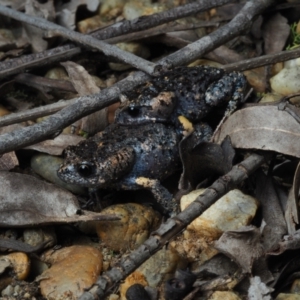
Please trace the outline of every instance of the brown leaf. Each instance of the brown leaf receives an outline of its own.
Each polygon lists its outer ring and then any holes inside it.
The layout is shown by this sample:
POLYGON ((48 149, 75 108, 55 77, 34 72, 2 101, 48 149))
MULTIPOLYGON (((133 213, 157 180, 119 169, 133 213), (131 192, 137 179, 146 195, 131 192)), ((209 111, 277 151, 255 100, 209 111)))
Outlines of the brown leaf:
POLYGON ((229 135, 234 148, 250 149, 269 150, 297 157, 300 157, 300 144, 299 133, 300 125, 290 114, 284 111, 279 111, 276 106, 255 106, 239 110, 229 117, 227 121, 223 124, 215 135, 214 142, 221 143, 227 135, 229 135))
POLYGON ((76 25, 75 23, 76 19, 76 14, 77 10, 81 5, 81 7, 86 6, 88 10, 93 12, 96 11, 96 10, 99 5, 99 1, 97 0, 74 0, 72 1, 60 1, 56 3, 56 7, 58 14, 58 21, 57 19, 58 24, 68 28, 74 30, 76 25))
MULTIPOLYGON (((53 1, 48 1, 44 3, 38 1, 26 0, 25 3, 25 10, 26 14, 33 16, 41 17, 49 21, 53 21, 55 17, 55 10, 53 1)), ((43 39, 45 31, 42 29, 23 23, 23 24, 34 52, 41 52, 47 49, 48 45, 47 41, 43 39)))
POLYGON ((264 253, 263 248, 260 242, 260 234, 259 229, 253 226, 245 226, 238 230, 234 231, 228 231, 223 234, 219 240, 214 243, 214 247, 219 251, 223 253, 232 259, 247 273, 251 273, 252 267, 254 261, 261 257, 264 253))
POLYGON ((285 236, 281 242, 280 241, 279 246, 278 248, 273 250, 273 251, 268 252, 268 254, 275 255, 279 255, 286 251, 287 250, 293 250, 300 249, 300 232, 298 229, 296 232, 291 235, 285 236))
POLYGON ((265 251, 269 251, 277 247, 282 238, 287 232, 287 228, 282 209, 281 208, 280 201, 275 189, 275 185, 273 180, 271 176, 266 176, 262 171, 257 174, 256 181, 256 190, 255 192, 256 198, 261 202, 263 218, 266 223, 263 229, 263 243, 265 251))
POLYGON ((283 50, 287 40, 290 34, 290 28, 286 18, 281 15, 282 14, 277 13, 272 16, 266 23, 263 28, 264 47, 266 55, 267 54, 271 54, 279 52, 283 50))
POLYGON ((215 175, 222 175, 228 172, 232 167, 232 163, 235 153, 232 147, 229 139, 225 139, 221 146, 210 142, 202 142, 197 144, 193 136, 194 135, 189 135, 181 141, 179 148, 180 150, 180 155, 183 166, 183 172, 179 183, 180 189, 188 189, 188 187, 195 187, 199 183, 210 176, 215 175))
MULTIPOLYGON (((71 61, 66 61, 68 62, 61 63, 66 69, 74 87, 80 96, 88 95, 97 93, 101 90, 96 84, 92 76, 81 66, 71 61)), ((92 135, 104 129, 108 125, 107 108, 105 108, 92 114, 80 120, 80 129, 92 135)))
POLYGON ((78 94, 81 96, 98 93, 100 89, 96 84, 92 77, 82 66, 75 63, 71 61, 70 61, 65 62, 60 64, 65 67, 71 81, 78 94))
POLYGON ((16 173, 2 171, 0 174, 0 186, 1 190, 0 203, 0 227, 11 226, 28 226, 44 224, 63 223, 96 220, 103 220, 111 217, 95 213, 81 211, 77 202, 77 198, 72 194, 52 184, 47 183, 32 176, 16 173))
POLYGON ((15 152, 4 153, 0 158, 0 170, 3 171, 8 171, 14 168, 14 167, 19 165, 19 163, 18 159, 15 154, 15 152))
POLYGON ((291 188, 288 196, 287 203, 285 211, 285 218, 287 225, 289 235, 295 233, 296 229, 296 225, 299 224, 299 216, 298 197, 300 180, 300 164, 299 162, 294 178, 294 180, 292 188, 291 188))

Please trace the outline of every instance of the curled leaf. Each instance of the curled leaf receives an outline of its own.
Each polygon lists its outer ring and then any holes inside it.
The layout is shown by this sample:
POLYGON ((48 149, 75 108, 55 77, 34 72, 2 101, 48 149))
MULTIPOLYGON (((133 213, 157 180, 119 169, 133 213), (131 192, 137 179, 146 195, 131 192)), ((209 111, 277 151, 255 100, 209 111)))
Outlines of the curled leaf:
POLYGON ((221 143, 227 135, 229 135, 234 148, 250 149, 269 150, 297 157, 300 157, 300 132, 299 134, 300 125, 290 114, 285 111, 279 111, 276 106, 255 106, 239 110, 229 117, 227 121, 223 124, 215 135, 214 142, 221 143))
POLYGON ((112 215, 106 216, 97 213, 81 211, 77 202, 77 198, 72 194, 52 184, 47 183, 29 175, 15 173, 2 171, 0 174, 0 185, 1 189, 0 202, 0 227, 13 226, 26 226, 33 225, 75 222, 81 221, 100 220, 111 219, 112 215))

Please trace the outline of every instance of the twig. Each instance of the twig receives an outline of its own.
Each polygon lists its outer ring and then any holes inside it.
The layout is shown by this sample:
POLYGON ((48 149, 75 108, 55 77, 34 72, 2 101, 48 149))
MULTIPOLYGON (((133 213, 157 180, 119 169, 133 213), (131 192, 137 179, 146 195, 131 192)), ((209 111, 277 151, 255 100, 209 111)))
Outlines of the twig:
POLYGON ((77 47, 72 44, 67 45, 48 50, 40 53, 36 53, 22 56, 17 58, 7 60, 0 63, 0 79, 6 78, 6 77, 23 72, 31 68, 40 67, 54 63, 63 59, 67 60, 73 57, 81 52, 81 48, 77 47))
POLYGON ((6 115, 0 118, 0 127, 9 125, 26 121, 30 120, 34 120, 38 118, 53 114, 70 105, 75 103, 77 99, 76 97, 76 99, 66 100, 67 101, 61 100, 52 104, 42 106, 35 108, 6 115))
POLYGON ((237 36, 242 32, 249 30, 255 17, 263 11, 269 6, 277 2, 274 0, 265 0, 263 1, 248 1, 236 16, 232 20, 232 21, 213 32, 209 35, 195 42, 188 45, 182 49, 170 55, 167 60, 163 61, 163 68, 171 68, 179 64, 186 64, 196 59, 205 52, 210 51, 228 41, 228 36, 232 39, 237 36))
POLYGON ((116 46, 110 45, 93 37, 88 35, 84 35, 74 31, 68 29, 39 17, 31 16, 25 14, 6 7, 0 4, 0 14, 31 25, 41 29, 51 31, 55 34, 59 35, 73 41, 81 44, 81 45, 102 51, 105 55, 110 56, 116 58, 121 61, 128 64, 149 74, 154 74, 154 68, 155 64, 148 61, 131 53, 122 50, 116 46))
POLYGON ((238 71, 242 71, 255 68, 280 62, 285 61, 296 58, 300 56, 300 48, 293 50, 283 51, 278 53, 266 55, 259 57, 248 59, 243 60, 239 62, 228 64, 222 67, 225 70, 229 72, 234 70, 238 71))
POLYGON ((110 43, 108 44, 113 44, 121 42, 127 42, 135 40, 137 40, 154 36, 161 34, 164 34, 169 32, 182 31, 200 28, 205 27, 211 27, 215 26, 215 27, 220 25, 220 21, 218 22, 214 22, 202 21, 204 22, 199 22, 192 24, 187 24, 169 23, 161 25, 148 29, 137 32, 129 33, 124 35, 111 38, 105 40, 105 42, 110 43))
MULTIPOLYGON (((113 25, 113 29, 109 26, 104 29, 100 29, 90 35, 103 40, 127 33, 143 30, 174 20, 198 13, 210 9, 210 8, 223 5, 232 1, 232 0, 205 1, 201 0, 174 8, 167 11, 151 15, 152 16, 145 16, 128 21, 126 20, 113 25)), ((69 44, 39 53, 27 55, 20 58, 12 59, 4 62, 0 62, 0 79, 26 70, 26 69, 36 67, 63 60, 68 60, 73 56, 81 52, 81 48, 77 47, 73 44, 69 44), (55 53, 55 57, 51 57, 51 53, 55 53)))
MULTIPOLYGON (((93 112, 116 102, 120 94, 131 90, 148 80, 150 77, 140 72, 136 72, 119 82, 115 85, 102 91, 98 94, 78 98, 74 99, 75 103, 63 109, 59 112, 40 123, 5 134, 0 136, 0 154, 21 148, 46 139, 58 133, 63 128, 71 124, 77 120, 93 112)), ((195 56, 197 57, 203 55, 207 50, 212 50, 211 45, 206 41, 213 40, 209 35, 176 52, 176 58, 174 63, 172 60, 173 54, 159 61, 160 64, 176 66, 182 64, 192 61, 195 56), (205 45, 200 47, 202 40, 205 45), (190 49, 191 56, 189 52, 186 48, 190 49)), ((245 23, 249 24, 250 20, 268 5, 272 4, 275 0, 266 0, 263 2, 261 1, 247 2, 241 12, 231 22, 210 34, 214 36, 222 36, 223 42, 232 39, 231 32, 227 29, 237 25, 236 18, 240 19, 240 15, 245 17, 245 7, 250 9, 245 23), (252 5, 249 8, 249 3, 258 5, 256 10, 252 5)), ((215 44, 220 44, 216 42, 215 44)))
POLYGON ((175 237, 179 233, 191 222, 221 197, 234 188, 244 180, 252 173, 264 162, 264 158, 261 156, 253 153, 252 155, 239 164, 233 167, 231 171, 217 180, 201 195, 183 211, 175 217, 168 219, 166 223, 162 224, 158 230, 154 232, 150 238, 146 242, 124 259, 120 263, 118 266, 113 268, 102 275, 96 282, 89 291, 84 293, 79 299, 82 300, 103 299, 103 297, 110 287, 126 277, 151 256, 165 245, 170 239, 175 237))

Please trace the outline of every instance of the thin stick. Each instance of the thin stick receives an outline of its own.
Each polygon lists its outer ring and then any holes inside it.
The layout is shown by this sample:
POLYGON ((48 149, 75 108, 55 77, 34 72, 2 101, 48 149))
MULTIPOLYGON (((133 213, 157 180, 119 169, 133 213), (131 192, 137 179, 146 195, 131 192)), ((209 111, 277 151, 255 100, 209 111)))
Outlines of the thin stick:
POLYGON ((136 68, 141 70, 149 74, 154 74, 154 68, 155 64, 141 58, 131 53, 122 50, 116 46, 110 45, 93 37, 88 35, 84 35, 48 21, 42 18, 31 16, 25 14, 6 7, 0 4, 0 14, 31 25, 44 30, 52 31, 53 33, 78 43, 86 47, 102 51, 105 55, 113 57, 136 68))
POLYGON ((234 70, 241 71, 252 69, 263 66, 268 65, 274 64, 279 62, 286 61, 291 59, 298 58, 300 55, 300 48, 296 48, 298 49, 284 51, 274 54, 265 55, 263 56, 244 60, 230 64, 228 64, 222 67, 225 70, 229 72, 234 70))
POLYGON ((58 61, 64 60, 68 60, 81 52, 81 48, 77 47, 72 44, 67 45, 48 50, 44 51, 40 53, 36 53, 22 56, 17 58, 6 60, 0 63, 0 79, 6 78, 9 76, 21 73, 31 68, 43 67, 43 66, 52 64, 58 61))
POLYGON ((175 217, 167 220, 167 222, 162 224, 158 230, 153 233, 151 237, 127 257, 121 260, 119 265, 104 273, 96 282, 89 291, 83 293, 83 295, 78 299, 83 300, 103 299, 106 292, 116 283, 124 279, 151 256, 160 249, 186 227, 190 223, 221 197, 237 186, 251 174, 261 166, 264 161, 263 157, 253 153, 252 155, 239 164, 233 167, 231 171, 217 180, 199 196, 183 211, 175 217))

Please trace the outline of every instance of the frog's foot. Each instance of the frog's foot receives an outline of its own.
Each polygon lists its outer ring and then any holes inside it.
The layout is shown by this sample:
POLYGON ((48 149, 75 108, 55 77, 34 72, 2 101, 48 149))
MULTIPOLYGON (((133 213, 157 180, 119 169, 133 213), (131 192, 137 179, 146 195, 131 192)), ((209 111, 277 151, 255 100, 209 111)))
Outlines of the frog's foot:
POLYGON ((212 107, 228 103, 225 115, 229 115, 236 110, 238 104, 241 103, 244 97, 244 93, 247 83, 245 76, 241 73, 237 72, 233 72, 225 75, 217 81, 211 84, 206 91, 205 96, 205 100, 206 104, 212 107))
POLYGON ((171 213, 172 212, 176 212, 177 210, 177 203, 174 198, 173 200, 173 195, 164 187, 161 184, 159 180, 146 178, 147 177, 138 177, 135 181, 137 185, 138 185, 146 189, 151 191, 153 195, 159 204, 161 204, 167 212, 171 213))

